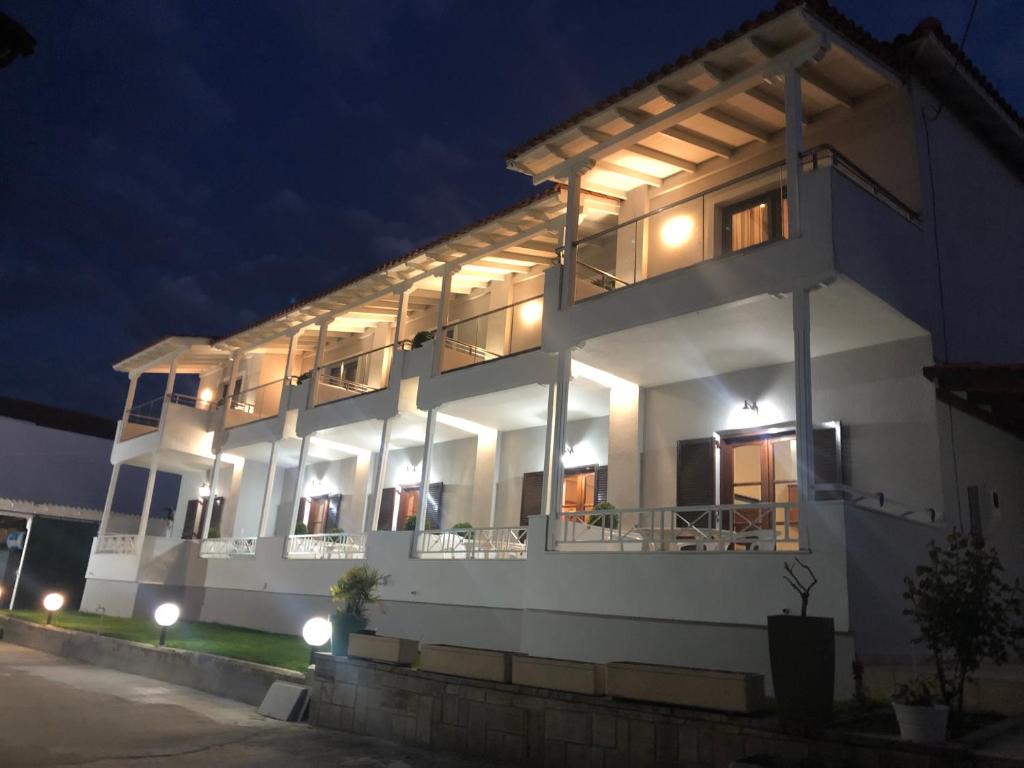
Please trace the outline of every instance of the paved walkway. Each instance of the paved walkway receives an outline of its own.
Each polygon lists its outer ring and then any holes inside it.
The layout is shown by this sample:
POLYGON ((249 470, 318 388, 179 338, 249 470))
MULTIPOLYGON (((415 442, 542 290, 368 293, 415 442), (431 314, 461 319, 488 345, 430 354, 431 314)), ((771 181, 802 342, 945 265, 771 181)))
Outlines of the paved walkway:
POLYGON ((466 768, 483 764, 445 755, 421 751, 381 740, 338 733, 262 718, 250 706, 142 677, 74 662, 0 641, 0 765, 9 768, 25 766, 84 766, 106 768, 130 766, 144 762, 148 766, 342 766, 356 768, 466 768))

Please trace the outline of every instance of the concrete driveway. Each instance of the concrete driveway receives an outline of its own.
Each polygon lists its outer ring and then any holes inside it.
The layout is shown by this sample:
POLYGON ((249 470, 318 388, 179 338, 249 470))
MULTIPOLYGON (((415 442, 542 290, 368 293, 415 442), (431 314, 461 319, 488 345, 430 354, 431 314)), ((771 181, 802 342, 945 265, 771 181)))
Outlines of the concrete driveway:
POLYGON ((483 763, 413 749, 381 740, 310 728, 306 725, 283 723, 258 716, 252 707, 182 687, 67 660, 0 641, 0 765, 9 768, 24 766, 72 766, 121 767, 145 762, 147 766, 251 766, 308 765, 313 766, 469 768, 483 763))

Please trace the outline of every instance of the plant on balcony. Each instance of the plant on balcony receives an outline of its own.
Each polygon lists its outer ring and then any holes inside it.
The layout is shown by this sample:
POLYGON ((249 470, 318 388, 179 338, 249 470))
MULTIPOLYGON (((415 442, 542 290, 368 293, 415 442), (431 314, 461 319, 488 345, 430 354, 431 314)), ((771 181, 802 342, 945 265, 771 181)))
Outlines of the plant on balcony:
POLYGON ((403 530, 408 531, 415 531, 417 524, 417 514, 412 514, 407 517, 403 525, 403 530))
POLYGON ((462 521, 451 526, 452 530, 459 531, 458 535, 464 539, 472 539, 472 534, 473 526, 470 522, 462 521))
POLYGON ((914 576, 905 578, 905 599, 911 604, 904 611, 917 625, 919 636, 912 642, 925 646, 932 655, 940 697, 958 719, 962 712, 965 683, 985 659, 1000 665, 1008 661, 1010 653, 1024 648, 1024 625, 1021 600, 1024 594, 1018 581, 1010 584, 1003 580, 1003 568, 996 551, 954 529, 943 546, 934 541, 929 545, 927 563, 916 567, 914 576))
POLYGON ((211 527, 208 532, 207 538, 216 539, 220 538, 220 533, 219 528, 215 527, 211 527))
POLYGON ((336 656, 347 656, 348 640, 351 633, 365 631, 368 623, 366 608, 378 600, 378 589, 387 579, 380 572, 367 566, 363 565, 351 569, 341 576, 331 588, 332 601, 339 605, 332 617, 332 654, 336 656))
POLYGON ((308 535, 308 528, 306 524, 301 521, 297 521, 295 526, 294 535, 308 535))
POLYGON ((615 506, 609 502, 605 501, 598 504, 593 507, 592 513, 589 517, 589 524, 593 526, 606 527, 610 528, 614 526, 616 516, 608 514, 598 514, 602 511, 616 510, 615 506))
POLYGON ((792 563, 784 563, 784 581, 800 595, 801 612, 799 616, 785 612, 767 617, 770 661, 774 688, 781 724, 786 730, 804 734, 817 734, 823 730, 831 718, 834 689, 835 648, 834 621, 829 617, 816 617, 807 615, 811 592, 818 582, 813 570, 797 557, 792 563))
POLYGON ((416 333, 412 340, 412 348, 415 349, 422 347, 427 342, 434 338, 434 332, 432 331, 423 330, 416 333))

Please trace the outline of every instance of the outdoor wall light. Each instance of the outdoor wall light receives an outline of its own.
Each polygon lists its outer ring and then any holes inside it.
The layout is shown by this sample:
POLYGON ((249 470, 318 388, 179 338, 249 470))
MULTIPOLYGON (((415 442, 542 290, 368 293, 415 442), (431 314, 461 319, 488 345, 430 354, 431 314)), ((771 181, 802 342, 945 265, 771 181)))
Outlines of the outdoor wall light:
POLYGON ((201 402, 207 403, 212 402, 214 393, 212 389, 206 386, 200 393, 199 398, 201 402))
POLYGON ((158 606, 154 613, 154 619, 161 628, 158 645, 165 646, 167 629, 175 624, 178 620, 180 616, 180 610, 179 606, 173 603, 165 603, 158 606))
POLYGON ((211 494, 211 488, 209 482, 205 482, 200 485, 198 491, 199 497, 203 499, 209 498, 211 494))
POLYGON ((310 665, 314 660, 314 654, 316 649, 324 645, 331 639, 332 631, 332 624, 327 618, 317 616, 310 619, 305 623, 302 629, 302 635, 303 639, 310 647, 310 665))
POLYGON ((54 613, 59 611, 64 606, 64 596, 58 592, 53 592, 46 595, 43 600, 43 606, 47 613, 46 625, 51 625, 54 613))
POLYGON ((758 404, 757 404, 756 400, 744 400, 743 405, 743 410, 750 411, 757 413, 759 412, 758 404))
POLYGON ((686 215, 676 215, 666 220, 662 226, 660 232, 661 241, 667 247, 673 248, 681 246, 689 242, 693 235, 695 227, 695 222, 692 216, 686 215))
POLYGON ((521 319, 524 324, 533 325, 541 320, 543 313, 543 304, 541 300, 537 299, 523 304, 521 311, 521 319))

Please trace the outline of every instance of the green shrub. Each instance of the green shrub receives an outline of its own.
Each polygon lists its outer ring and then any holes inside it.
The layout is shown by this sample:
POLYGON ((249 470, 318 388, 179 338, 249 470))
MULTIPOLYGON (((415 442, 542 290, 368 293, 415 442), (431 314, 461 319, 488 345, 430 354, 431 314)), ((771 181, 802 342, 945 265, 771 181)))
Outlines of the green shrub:
POLYGON ((380 572, 365 565, 361 565, 351 569, 341 576, 337 582, 331 588, 331 597, 334 602, 340 604, 338 611, 359 617, 365 617, 366 607, 378 601, 378 589, 381 584, 385 583, 386 579, 380 572))
POLYGON ((294 532, 295 535, 304 535, 308 534, 308 529, 305 523, 301 521, 297 521, 294 532))

